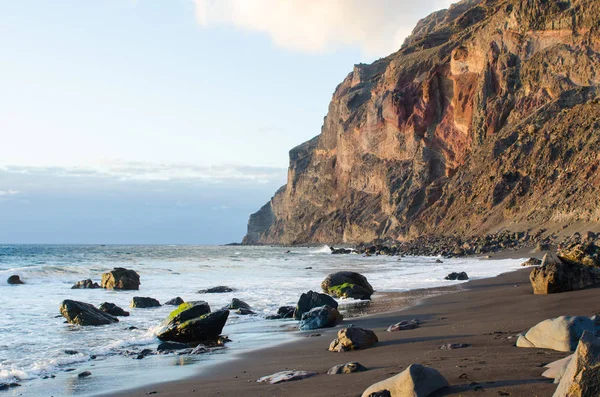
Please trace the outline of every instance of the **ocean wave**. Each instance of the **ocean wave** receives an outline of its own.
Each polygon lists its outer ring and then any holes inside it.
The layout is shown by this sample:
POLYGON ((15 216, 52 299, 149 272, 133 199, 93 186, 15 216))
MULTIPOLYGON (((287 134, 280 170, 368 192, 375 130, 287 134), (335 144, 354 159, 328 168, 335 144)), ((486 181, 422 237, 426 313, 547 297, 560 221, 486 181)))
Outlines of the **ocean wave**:
POLYGON ((331 250, 329 246, 328 245, 324 245, 323 247, 309 251, 312 254, 331 254, 331 250))

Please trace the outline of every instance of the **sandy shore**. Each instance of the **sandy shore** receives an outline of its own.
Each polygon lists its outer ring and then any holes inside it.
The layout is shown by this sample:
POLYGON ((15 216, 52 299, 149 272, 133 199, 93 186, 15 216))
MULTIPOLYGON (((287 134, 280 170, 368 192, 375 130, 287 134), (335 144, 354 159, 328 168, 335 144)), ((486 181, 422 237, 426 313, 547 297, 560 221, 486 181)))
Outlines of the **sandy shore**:
POLYGON ((516 334, 524 331, 544 319, 561 315, 592 315, 600 311, 600 289, 595 289, 543 296, 533 295, 528 279, 530 268, 489 279, 470 282, 463 285, 460 291, 427 298, 414 305, 415 300, 407 299, 413 306, 401 310, 345 320, 342 326, 353 325, 374 330, 381 341, 375 346, 367 350, 341 353, 328 352, 327 348, 339 328, 318 331, 321 337, 307 337, 311 332, 299 333, 298 340, 275 347, 244 354, 236 360, 217 365, 190 379, 147 386, 138 389, 111 395, 127 397, 153 395, 170 396, 359 396, 369 385, 398 373, 412 363, 419 363, 437 368, 448 380, 451 387, 440 392, 436 396, 551 396, 555 388, 551 382, 541 377, 543 365, 567 354, 544 350, 518 348, 514 346, 516 334), (308 379, 275 385, 256 383, 257 378, 287 369, 317 371, 319 375, 308 379), (331 366, 356 360, 370 369, 366 372, 344 375, 326 375, 331 366), (418 318, 425 323, 418 329, 389 333, 384 331, 391 323, 418 318), (471 347, 455 350, 439 350, 444 343, 468 343, 471 347))

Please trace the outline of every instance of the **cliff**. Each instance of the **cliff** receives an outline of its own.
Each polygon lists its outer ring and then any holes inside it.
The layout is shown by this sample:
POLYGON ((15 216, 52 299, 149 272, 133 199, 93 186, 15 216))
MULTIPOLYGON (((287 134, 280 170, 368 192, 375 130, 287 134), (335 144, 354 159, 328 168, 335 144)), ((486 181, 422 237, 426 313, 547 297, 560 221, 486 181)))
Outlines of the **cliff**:
POLYGON ((320 135, 290 151, 288 181, 261 210, 250 217, 245 244, 354 243, 385 239, 406 240, 422 235, 476 235, 505 229, 520 230, 543 227, 555 231, 577 222, 581 224, 600 222, 600 127, 600 0, 466 0, 422 20, 399 51, 370 65, 358 64, 335 90, 320 135))

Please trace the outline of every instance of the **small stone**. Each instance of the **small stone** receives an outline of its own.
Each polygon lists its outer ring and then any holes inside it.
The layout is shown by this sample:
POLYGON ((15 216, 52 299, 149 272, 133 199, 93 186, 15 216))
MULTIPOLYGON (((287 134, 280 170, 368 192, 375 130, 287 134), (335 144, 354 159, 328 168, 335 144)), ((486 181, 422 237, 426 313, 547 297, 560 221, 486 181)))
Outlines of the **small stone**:
POLYGON ((80 378, 88 377, 92 375, 93 374, 89 371, 85 371, 78 374, 79 379, 80 378))

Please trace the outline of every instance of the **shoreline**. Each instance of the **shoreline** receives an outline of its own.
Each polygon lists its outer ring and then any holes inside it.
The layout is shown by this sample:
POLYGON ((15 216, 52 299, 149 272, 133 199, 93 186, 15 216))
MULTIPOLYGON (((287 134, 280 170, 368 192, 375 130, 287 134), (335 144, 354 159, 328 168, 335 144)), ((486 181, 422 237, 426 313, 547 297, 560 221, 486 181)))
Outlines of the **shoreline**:
POLYGON ((562 315, 592 315, 600 310, 600 288, 544 296, 533 295, 528 278, 530 269, 525 268, 490 278, 471 281, 458 286, 409 291, 399 295, 413 295, 414 299, 399 310, 397 300, 393 310, 374 313, 348 319, 336 328, 299 332, 291 341, 249 352, 242 352, 234 358, 223 363, 216 363, 191 377, 172 382, 158 383, 110 394, 122 397, 144 396, 151 392, 170 397, 189 395, 194 389, 199 395, 296 396, 306 395, 317 396, 358 396, 369 386, 398 372, 415 362, 437 368, 450 382, 451 387, 440 392, 435 396, 470 395, 505 395, 518 396, 551 395, 556 386, 541 376, 543 365, 568 354, 544 350, 515 348, 515 335, 545 319, 562 315), (381 342, 371 349, 342 353, 328 353, 327 347, 339 329, 350 324, 374 330, 381 342), (257 378, 287 369, 315 371, 320 374, 307 380, 270 385, 256 383, 257 378), (370 369, 365 372, 346 375, 326 375, 328 368, 351 361, 357 361, 370 369), (420 328, 392 333, 385 332, 386 327, 398 321, 418 318, 424 322, 420 328), (440 350, 439 346, 445 343, 468 343, 470 347, 458 350, 440 350), (434 290, 444 290, 437 295, 414 298, 418 294, 434 290), (311 333, 321 333, 319 337, 308 338, 311 333))

